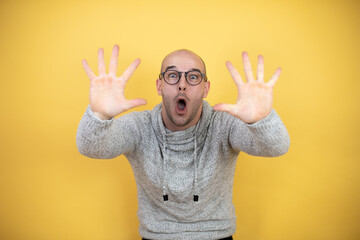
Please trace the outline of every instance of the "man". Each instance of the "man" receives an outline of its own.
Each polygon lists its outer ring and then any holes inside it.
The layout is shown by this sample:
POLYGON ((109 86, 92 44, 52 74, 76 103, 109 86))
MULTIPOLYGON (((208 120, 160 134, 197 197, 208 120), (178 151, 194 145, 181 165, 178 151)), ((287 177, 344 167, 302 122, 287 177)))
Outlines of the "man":
POLYGON ((226 64, 238 88, 238 96, 236 104, 218 104, 212 108, 204 99, 210 90, 210 83, 207 79, 205 65, 199 56, 188 50, 177 50, 164 57, 159 77, 156 81, 157 93, 162 96, 162 103, 150 111, 132 112, 115 119, 114 117, 132 108, 147 103, 142 99, 127 100, 124 96, 124 86, 141 61, 136 59, 125 71, 121 77, 115 77, 119 49, 116 45, 113 50, 108 74, 105 73, 103 49, 98 52, 99 76, 95 76, 84 59, 84 68, 90 79, 90 103, 79 125, 77 136, 77 147, 83 155, 94 158, 112 158, 124 154, 131 164, 137 183, 139 231, 143 239, 232 239, 236 226, 235 210, 232 201, 232 187, 236 161, 241 150, 251 155, 271 157, 281 155, 287 152, 289 145, 289 138, 286 128, 272 107, 272 89, 281 72, 278 68, 269 82, 264 83, 264 65, 262 55, 258 59, 257 79, 254 79, 247 53, 242 53, 247 83, 243 82, 240 75, 230 62, 226 64))

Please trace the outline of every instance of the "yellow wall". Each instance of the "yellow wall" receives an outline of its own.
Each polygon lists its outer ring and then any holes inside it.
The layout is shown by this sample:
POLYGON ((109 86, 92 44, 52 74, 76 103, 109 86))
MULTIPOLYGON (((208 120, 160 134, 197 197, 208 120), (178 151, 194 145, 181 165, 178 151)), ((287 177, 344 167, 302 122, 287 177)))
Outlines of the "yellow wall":
POLYGON ((136 110, 150 109, 162 99, 156 94, 155 83, 162 58, 170 51, 181 48, 188 48, 198 53, 206 61, 212 89, 207 99, 213 105, 220 102, 235 102, 237 94, 235 86, 224 64, 227 59, 235 64, 243 76, 241 52, 247 49, 254 67, 258 53, 265 56, 265 77, 269 79, 278 65, 284 69, 275 88, 274 107, 287 125, 291 138, 291 149, 285 156, 271 159, 251 157, 241 153, 237 166, 234 188, 234 201, 237 213, 237 229, 235 240, 351 240, 360 239, 360 196, 359 129, 360 77, 359 73, 360 5, 357 1, 181 1, 56 1, 0 1, 0 99, 1 113, 0 210, 0 240, 100 240, 139 239, 135 182, 130 166, 124 157, 108 160, 88 159, 77 152, 75 141, 76 129, 88 103, 89 82, 80 62, 84 57, 97 73, 97 48, 104 47, 107 66, 113 44, 120 44, 119 74, 138 56, 143 61, 126 88, 128 98, 144 97, 149 104, 136 110))

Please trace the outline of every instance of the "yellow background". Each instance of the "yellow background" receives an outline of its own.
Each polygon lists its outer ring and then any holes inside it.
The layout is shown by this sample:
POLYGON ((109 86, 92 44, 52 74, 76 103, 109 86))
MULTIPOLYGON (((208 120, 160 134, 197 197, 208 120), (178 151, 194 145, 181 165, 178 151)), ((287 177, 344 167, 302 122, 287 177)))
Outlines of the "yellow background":
POLYGON ((241 51, 248 51, 254 68, 259 53, 265 57, 265 76, 268 80, 279 65, 283 70, 274 91, 274 106, 286 125, 291 137, 291 148, 285 156, 271 159, 252 157, 242 153, 237 164, 234 187, 234 202, 237 214, 236 240, 360 240, 360 186, 359 129, 360 77, 359 73, 360 5, 357 1, 115 1, 5 1, 0 2, 0 100, 1 104, 0 203, 0 240, 103 240, 140 239, 136 214, 137 206, 135 181, 129 164, 123 156, 110 160, 90 159, 78 154, 75 142, 77 126, 88 104, 89 81, 81 64, 82 59, 87 59, 91 68, 97 73, 97 49, 103 46, 107 67, 113 45, 120 44, 119 75, 138 56, 143 61, 125 90, 127 98, 144 97, 149 104, 136 110, 152 109, 162 99, 156 94, 155 83, 162 58, 171 51, 181 48, 188 48, 199 54, 206 61, 211 90, 207 99, 211 105, 221 102, 235 103, 237 93, 236 88, 224 64, 228 60, 232 61, 244 78, 241 56, 241 51))

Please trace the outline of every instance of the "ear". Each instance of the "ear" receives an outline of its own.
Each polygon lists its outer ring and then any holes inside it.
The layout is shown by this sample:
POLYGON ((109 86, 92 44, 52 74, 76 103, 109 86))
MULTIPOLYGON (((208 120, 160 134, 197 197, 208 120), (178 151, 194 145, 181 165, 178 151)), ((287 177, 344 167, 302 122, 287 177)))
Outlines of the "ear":
POLYGON ((159 79, 157 79, 156 82, 156 88, 159 96, 160 95, 161 96, 162 95, 161 88, 162 81, 159 79))
POLYGON ((210 88, 210 83, 211 82, 207 81, 203 84, 205 84, 204 87, 205 87, 204 90, 203 98, 206 98, 209 92, 210 88))

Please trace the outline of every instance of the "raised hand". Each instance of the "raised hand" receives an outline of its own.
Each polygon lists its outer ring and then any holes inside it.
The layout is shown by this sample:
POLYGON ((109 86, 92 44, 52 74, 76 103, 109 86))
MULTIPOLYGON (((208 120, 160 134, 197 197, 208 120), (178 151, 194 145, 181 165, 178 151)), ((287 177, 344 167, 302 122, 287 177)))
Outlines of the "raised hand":
POLYGON ((84 68, 90 80, 90 106, 95 115, 104 120, 110 119, 125 111, 138 106, 146 104, 146 100, 142 99, 135 99, 129 100, 125 99, 124 92, 125 85, 140 63, 140 59, 136 59, 124 72, 122 76, 118 77, 116 76, 116 72, 118 61, 119 46, 115 45, 113 49, 108 74, 106 72, 104 57, 104 51, 102 48, 98 50, 98 58, 99 76, 97 76, 93 73, 85 59, 82 62, 84 68))
POLYGON ((238 89, 238 95, 236 104, 226 104, 222 103, 214 106, 214 109, 218 111, 224 111, 229 113, 246 123, 254 123, 266 117, 270 112, 272 108, 273 94, 273 88, 281 72, 281 68, 277 68, 274 74, 266 84, 264 81, 264 61, 261 55, 258 56, 257 79, 254 79, 249 58, 247 53, 244 51, 242 55, 245 74, 247 81, 246 83, 243 82, 239 73, 230 62, 226 62, 226 65, 238 89))

